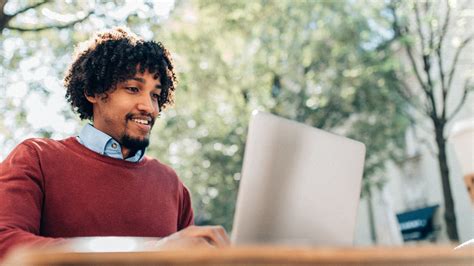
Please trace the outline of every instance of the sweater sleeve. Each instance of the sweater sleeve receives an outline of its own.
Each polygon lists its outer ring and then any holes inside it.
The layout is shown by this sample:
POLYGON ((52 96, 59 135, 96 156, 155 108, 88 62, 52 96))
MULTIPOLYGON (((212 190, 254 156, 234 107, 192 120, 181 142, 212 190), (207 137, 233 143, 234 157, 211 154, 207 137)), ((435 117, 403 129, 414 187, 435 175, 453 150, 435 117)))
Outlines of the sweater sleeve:
POLYGON ((187 188, 183 185, 181 187, 181 195, 180 199, 181 201, 180 205, 179 214, 178 231, 183 229, 189 226, 194 224, 194 216, 192 207, 190 194, 187 188))
POLYGON ((36 150, 30 147, 25 141, 16 147, 0 165, 0 259, 13 247, 19 245, 38 245, 42 246, 62 243, 63 239, 48 238, 39 236, 40 232, 41 214, 43 199, 43 179, 40 162, 36 150))

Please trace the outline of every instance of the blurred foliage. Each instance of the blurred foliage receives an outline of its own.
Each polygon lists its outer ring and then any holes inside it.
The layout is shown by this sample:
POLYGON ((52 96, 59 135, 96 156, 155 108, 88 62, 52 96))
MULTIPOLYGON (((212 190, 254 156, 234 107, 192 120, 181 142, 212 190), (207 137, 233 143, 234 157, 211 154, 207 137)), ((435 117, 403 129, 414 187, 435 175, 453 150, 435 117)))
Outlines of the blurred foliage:
MULTIPOLYGON (((367 145, 364 188, 380 184, 380 179, 371 178, 382 174, 385 161, 400 155, 404 147, 404 132, 409 122, 404 118, 405 103, 396 92, 397 81, 394 72, 397 58, 385 43, 391 38, 380 36, 383 25, 382 5, 368 5, 363 1, 301 1, 279 0, 236 1, 183 0, 177 2, 168 19, 160 19, 153 15, 154 6, 160 3, 144 2, 124 11, 121 17, 114 15, 125 2, 117 1, 105 3, 77 2, 84 4, 83 11, 96 10, 89 19, 70 28, 24 33, 8 30, 1 32, 2 51, 5 51, 4 42, 22 43, 8 51, 9 55, 1 57, 0 73, 5 75, 6 84, 12 84, 24 78, 30 91, 42 92, 46 100, 50 90, 42 78, 32 79, 36 74, 18 74, 17 70, 29 59, 39 57, 42 64, 31 68, 32 73, 46 64, 47 71, 59 84, 63 72, 70 59, 73 46, 88 37, 94 30, 125 24, 138 34, 161 41, 169 48, 175 58, 180 80, 175 108, 166 110, 153 133, 149 154, 172 166, 191 190, 198 224, 223 224, 227 229, 231 228, 244 151, 248 120, 252 110, 257 109, 270 112, 362 141, 367 145)), ((27 132, 60 138, 55 129, 28 128, 28 119, 22 124, 5 124, 6 116, 0 116, 0 135, 8 136, 3 141, 14 139, 16 143, 27 134, 17 135, 22 127, 27 132)), ((4 115, 10 113, 19 114, 24 108, 23 101, 10 97, 0 98, 0 107, 4 115)), ((66 106, 61 113, 69 121, 79 124, 66 106)), ((58 1, 42 6, 53 10, 65 3, 58 1)))
POLYGON ((227 228, 231 227, 249 116, 253 109, 264 110, 359 140, 367 144, 367 157, 365 171, 365 187, 381 183, 381 179, 372 180, 368 177, 380 174, 386 160, 400 155, 404 144, 404 132, 408 122, 404 117, 405 104, 396 92, 397 83, 394 72, 396 62, 391 49, 377 49, 385 43, 370 25, 372 19, 363 15, 364 6, 358 3, 331 1, 254 1, 250 4, 239 1, 228 1, 220 2, 203 0, 188 3, 175 9, 175 20, 159 32, 177 56, 181 80, 176 109, 167 113, 166 126, 156 132, 153 153, 175 167, 192 190, 197 213, 197 223, 224 224, 227 228))

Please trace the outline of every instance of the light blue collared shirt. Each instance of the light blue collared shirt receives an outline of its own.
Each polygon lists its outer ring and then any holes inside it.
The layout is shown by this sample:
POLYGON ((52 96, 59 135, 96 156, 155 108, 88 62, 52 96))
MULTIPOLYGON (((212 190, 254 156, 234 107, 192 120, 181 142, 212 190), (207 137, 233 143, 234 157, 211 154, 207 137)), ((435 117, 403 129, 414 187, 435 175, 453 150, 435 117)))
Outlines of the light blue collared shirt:
MULTIPOLYGON (((121 151, 121 145, 114 139, 110 136, 92 126, 91 124, 87 123, 82 129, 77 139, 81 144, 93 151, 103 155, 118 159, 124 159, 121 151)), ((127 161, 134 162, 138 162, 143 159, 145 149, 136 152, 134 156, 125 159, 127 161)))

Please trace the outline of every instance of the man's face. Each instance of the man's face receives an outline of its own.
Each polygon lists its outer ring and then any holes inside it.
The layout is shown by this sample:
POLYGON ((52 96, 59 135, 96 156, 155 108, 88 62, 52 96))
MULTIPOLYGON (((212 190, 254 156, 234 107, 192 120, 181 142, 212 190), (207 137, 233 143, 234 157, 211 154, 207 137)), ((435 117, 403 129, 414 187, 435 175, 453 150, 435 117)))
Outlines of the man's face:
POLYGON ((154 79, 153 75, 146 71, 142 74, 138 73, 132 78, 126 81, 119 83, 113 92, 108 93, 108 97, 97 95, 93 97, 87 96, 87 98, 93 105, 93 117, 94 127, 109 135, 119 142, 122 146, 122 154, 127 155, 130 150, 135 151, 147 147, 149 143, 150 132, 159 113, 158 101, 160 96, 161 86, 159 79, 154 79))

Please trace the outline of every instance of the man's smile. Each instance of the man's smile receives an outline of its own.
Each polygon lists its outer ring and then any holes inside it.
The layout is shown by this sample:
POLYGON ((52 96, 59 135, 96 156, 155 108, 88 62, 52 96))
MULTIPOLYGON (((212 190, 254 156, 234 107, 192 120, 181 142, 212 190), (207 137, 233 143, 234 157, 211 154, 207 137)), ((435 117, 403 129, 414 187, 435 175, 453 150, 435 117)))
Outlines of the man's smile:
POLYGON ((148 134, 150 131, 154 124, 154 119, 150 116, 138 116, 128 115, 127 118, 127 122, 130 121, 139 129, 141 133, 146 134, 148 134))
POLYGON ((145 125, 149 125, 151 124, 151 120, 145 119, 141 119, 135 118, 131 120, 137 123, 145 125))

